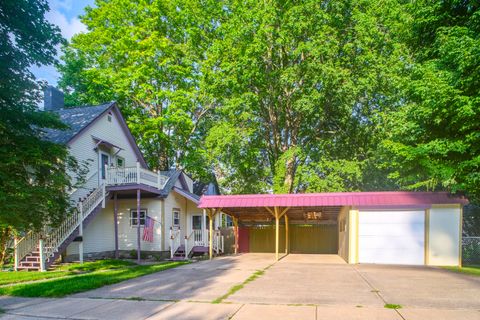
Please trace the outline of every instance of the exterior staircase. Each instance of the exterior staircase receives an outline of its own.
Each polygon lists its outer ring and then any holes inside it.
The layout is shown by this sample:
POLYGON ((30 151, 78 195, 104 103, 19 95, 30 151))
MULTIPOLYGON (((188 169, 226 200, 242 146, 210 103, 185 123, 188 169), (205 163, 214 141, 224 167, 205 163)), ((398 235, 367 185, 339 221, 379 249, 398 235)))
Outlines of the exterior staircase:
POLYGON ((178 247, 173 256, 171 259, 171 260, 176 261, 181 260, 185 260, 185 247, 184 245, 180 245, 182 246, 178 247))
POLYGON ((38 270, 45 271, 58 259, 61 254, 74 239, 83 234, 83 230, 88 224, 105 206, 105 198, 107 196, 104 183, 101 186, 95 189, 84 198, 80 200, 77 204, 76 212, 64 220, 57 228, 43 231, 38 233, 32 232, 27 233, 24 237, 15 243, 15 266, 16 270, 38 270))
MULTIPOLYGON (((195 246, 189 250, 188 257, 189 258, 194 256, 198 256, 208 254, 209 250, 209 246, 195 246)), ((176 251, 171 259, 173 261, 185 260, 185 246, 181 245, 176 251)), ((219 249, 218 253, 216 254, 218 255, 224 253, 219 249)))
MULTIPOLYGON (((198 229, 193 230, 188 236, 185 236, 183 243, 180 237, 180 228, 174 229, 170 227, 170 245, 171 255, 170 260, 174 261, 183 260, 196 256, 208 254, 209 250, 209 238, 208 234, 209 232, 198 229), (205 234, 207 237, 207 241, 203 240, 205 234)), ((215 255, 223 254, 224 250, 224 238, 218 229, 213 234, 212 248, 215 255)))

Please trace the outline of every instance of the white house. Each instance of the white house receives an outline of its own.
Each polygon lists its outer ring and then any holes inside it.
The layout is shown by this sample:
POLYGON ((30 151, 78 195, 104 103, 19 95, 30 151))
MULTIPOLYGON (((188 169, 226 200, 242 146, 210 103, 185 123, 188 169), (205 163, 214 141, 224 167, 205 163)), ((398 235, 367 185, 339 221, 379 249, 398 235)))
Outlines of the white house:
MULTIPOLYGON (((185 172, 177 170, 154 172, 149 169, 116 103, 112 102, 101 105, 70 108, 63 108, 63 93, 50 86, 45 94, 45 110, 57 113, 63 122, 69 126, 69 130, 46 130, 46 136, 49 140, 67 145, 70 152, 78 161, 89 164, 85 183, 80 189, 72 190, 71 197, 78 209, 78 214, 68 217, 60 227, 42 234, 29 233, 17 243, 15 256, 17 269, 45 269, 62 255, 68 260, 101 257, 116 257, 135 254, 140 259, 140 251, 174 259, 182 259, 190 254, 208 252, 208 246, 208 217, 203 210, 198 208, 199 195, 194 193, 194 182, 185 172), (153 222, 153 237, 143 239, 146 220, 153 222)), ((212 240, 214 252, 222 251, 222 238, 216 231, 212 240)), ((219 227, 221 217, 217 216, 213 226, 219 227)))

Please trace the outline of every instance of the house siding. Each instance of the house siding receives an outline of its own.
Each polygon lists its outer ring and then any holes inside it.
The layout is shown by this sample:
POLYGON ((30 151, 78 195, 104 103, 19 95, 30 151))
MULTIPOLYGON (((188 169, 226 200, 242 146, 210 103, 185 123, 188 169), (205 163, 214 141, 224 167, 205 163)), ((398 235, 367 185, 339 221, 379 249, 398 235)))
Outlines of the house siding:
POLYGON ((165 233, 164 237, 165 245, 165 250, 170 250, 170 235, 169 230, 173 223, 173 209, 175 208, 180 209, 180 233, 181 239, 184 239, 186 233, 187 219, 186 215, 187 209, 187 199, 179 195, 175 192, 171 192, 165 200, 165 233))
POLYGON ((110 162, 116 161, 116 157, 121 157, 125 159, 125 166, 136 166, 137 157, 133 147, 124 133, 120 121, 115 112, 112 112, 111 118, 111 122, 108 121, 108 111, 98 119, 85 130, 74 138, 68 145, 71 155, 77 159, 80 163, 88 163, 88 173, 85 175, 87 180, 83 188, 79 189, 72 194, 72 199, 76 200, 85 196, 90 191, 99 186, 99 154, 95 149, 96 144, 92 137, 103 139, 123 149, 113 159, 113 154, 118 150, 108 150, 101 147, 100 150, 110 155, 110 162))
MULTIPOLYGON (((114 218, 114 204, 113 200, 109 200, 106 205, 90 223, 85 229, 83 238, 84 244, 84 254, 109 251, 113 251, 115 247, 114 218)), ((118 230, 119 250, 137 250, 137 228, 130 225, 130 211, 137 209, 136 199, 119 199, 117 203, 118 207, 118 230)), ((162 221, 162 199, 142 199, 140 207, 147 210, 147 215, 155 219, 154 232, 154 242, 148 242, 141 240, 141 250, 146 251, 163 251, 162 244, 162 227, 160 222, 162 221)), ((78 254, 78 243, 72 243, 67 248, 67 255, 78 254)), ((143 237, 143 227, 140 230, 143 237)))

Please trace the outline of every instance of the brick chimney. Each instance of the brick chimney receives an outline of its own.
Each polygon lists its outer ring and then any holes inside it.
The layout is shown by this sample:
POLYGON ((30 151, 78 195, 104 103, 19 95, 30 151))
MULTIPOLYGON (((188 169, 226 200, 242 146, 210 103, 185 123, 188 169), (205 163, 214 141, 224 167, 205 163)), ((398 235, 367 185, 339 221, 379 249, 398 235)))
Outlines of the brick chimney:
POLYGON ((50 85, 45 88, 44 93, 44 111, 53 111, 61 109, 64 107, 64 93, 56 88, 50 85))

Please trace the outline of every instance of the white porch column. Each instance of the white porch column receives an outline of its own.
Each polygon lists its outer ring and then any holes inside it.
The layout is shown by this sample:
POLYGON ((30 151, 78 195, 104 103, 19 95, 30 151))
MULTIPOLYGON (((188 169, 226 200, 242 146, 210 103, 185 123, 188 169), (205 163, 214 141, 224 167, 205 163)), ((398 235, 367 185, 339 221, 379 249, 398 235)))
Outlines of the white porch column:
POLYGON ((83 238, 83 206, 81 202, 79 205, 79 229, 79 236, 81 239, 78 246, 79 254, 79 260, 82 265, 84 261, 83 238))
POLYGON ((17 236, 15 236, 14 241, 14 270, 17 271, 18 271, 19 263, 19 258, 17 244, 18 246, 18 240, 17 236))
POLYGON ((45 240, 41 239, 39 241, 39 253, 40 267, 40 271, 42 272, 46 271, 45 257, 44 252, 44 241, 45 240))

